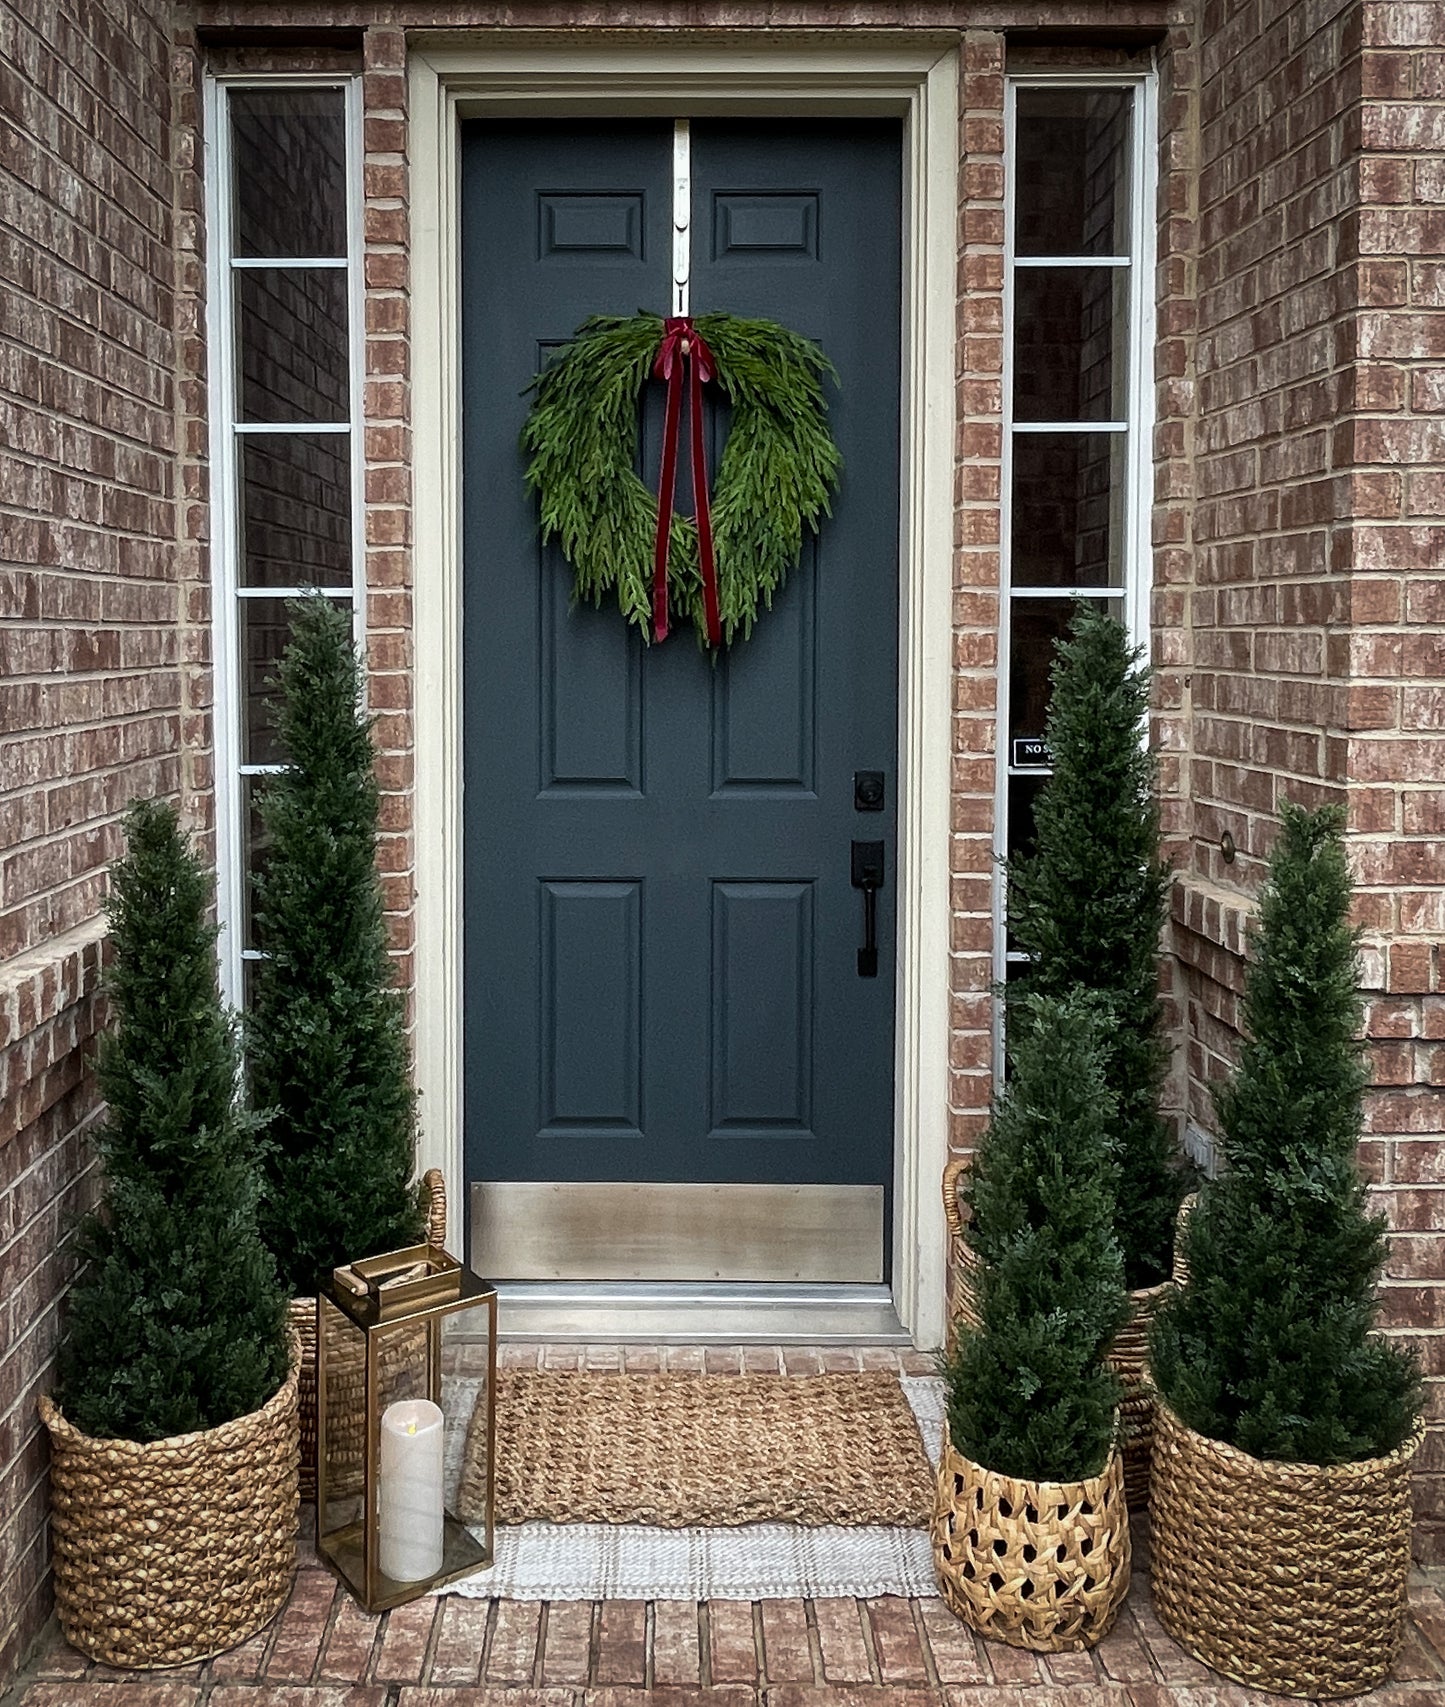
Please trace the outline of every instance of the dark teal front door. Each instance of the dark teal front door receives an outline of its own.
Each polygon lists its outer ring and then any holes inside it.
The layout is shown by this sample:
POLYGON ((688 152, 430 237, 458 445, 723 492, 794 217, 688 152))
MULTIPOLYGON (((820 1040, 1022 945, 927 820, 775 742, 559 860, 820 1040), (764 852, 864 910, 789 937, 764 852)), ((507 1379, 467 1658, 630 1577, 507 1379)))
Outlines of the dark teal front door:
MULTIPOLYGON (((840 373, 830 418, 846 464, 835 510, 770 612, 714 666, 685 627, 650 648, 613 608, 570 607, 571 571, 556 551, 542 551, 518 445, 532 374, 589 314, 669 309, 672 256, 672 121, 470 123, 463 140, 465 1144, 471 1183, 557 1186, 557 1192, 500 1193, 512 1217, 534 1218, 582 1184, 598 1218, 648 1216, 648 1193, 608 1194, 606 1185, 745 1187, 736 1202, 776 1219, 831 1200, 757 1191, 760 1186, 874 1188, 837 1201, 874 1206, 876 1254, 859 1258, 859 1279, 885 1249, 893 1159, 901 152, 896 122, 691 122, 691 310, 773 318, 819 341, 840 373), (854 841, 883 842, 885 880, 877 911, 878 976, 859 976, 865 897, 851 882, 854 841), (858 772, 882 773, 883 811, 858 810, 858 772)), ((647 398, 643 476, 655 487, 660 396, 647 398)), ((706 1252, 697 1272, 727 1279, 728 1256, 706 1252)), ((502 1269, 528 1266, 511 1244, 502 1269)), ((648 1272, 619 1256, 617 1274, 648 1272)), ((553 1254, 535 1272, 560 1273, 553 1254)))

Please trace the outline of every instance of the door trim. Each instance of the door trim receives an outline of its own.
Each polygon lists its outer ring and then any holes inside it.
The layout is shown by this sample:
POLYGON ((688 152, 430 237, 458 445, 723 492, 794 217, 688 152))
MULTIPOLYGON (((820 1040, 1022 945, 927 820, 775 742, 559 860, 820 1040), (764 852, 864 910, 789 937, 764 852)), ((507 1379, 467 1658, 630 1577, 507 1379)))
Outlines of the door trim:
POLYGON ((900 573, 898 948, 896 975, 893 1296, 899 1318, 920 1348, 941 1345, 945 1318, 945 1235, 940 1188, 948 1141, 949 866, 956 230, 959 118, 959 37, 912 34, 845 38, 822 31, 790 36, 738 31, 723 39, 667 41, 487 32, 411 39, 409 62, 414 489, 416 1072, 422 1099, 419 1166, 439 1166, 459 1187, 465 1178, 462 1133, 462 815, 459 125, 469 116, 695 115, 896 115, 904 125, 904 292, 900 573))

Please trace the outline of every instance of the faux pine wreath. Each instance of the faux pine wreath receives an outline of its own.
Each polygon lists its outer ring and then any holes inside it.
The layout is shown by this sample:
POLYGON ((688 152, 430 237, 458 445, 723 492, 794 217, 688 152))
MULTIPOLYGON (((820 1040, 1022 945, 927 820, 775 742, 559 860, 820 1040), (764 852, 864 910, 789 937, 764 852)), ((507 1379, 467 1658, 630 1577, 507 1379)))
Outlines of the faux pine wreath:
MULTIPOLYGON (((535 400, 523 433, 527 484, 539 494, 541 537, 558 541, 574 572, 575 597, 600 605, 613 590, 624 616, 650 637, 654 548, 658 525, 658 499, 636 472, 640 396, 663 341, 664 321, 655 314, 591 317, 534 381, 535 400)), ((822 382, 836 372, 816 343, 771 321, 710 313, 692 323, 712 356, 713 375, 733 413, 711 504, 719 611, 723 641, 749 635, 753 622, 800 559, 805 526, 816 532, 838 483, 842 459, 829 429, 822 382)), ((671 605, 691 620, 703 644, 707 643, 695 520, 672 515, 666 584, 671 605)))

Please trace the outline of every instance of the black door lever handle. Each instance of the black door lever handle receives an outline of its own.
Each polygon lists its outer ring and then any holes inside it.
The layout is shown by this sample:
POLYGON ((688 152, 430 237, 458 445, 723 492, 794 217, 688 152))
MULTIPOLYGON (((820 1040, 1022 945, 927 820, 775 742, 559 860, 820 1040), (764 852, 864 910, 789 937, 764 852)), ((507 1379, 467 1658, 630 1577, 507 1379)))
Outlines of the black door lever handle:
POLYGON ((859 977, 876 977, 878 972, 878 955, 876 934, 877 894, 884 882, 885 868, 885 843, 881 841, 853 841, 851 847, 851 878, 853 886, 864 891, 864 943, 858 950, 857 969, 859 977))

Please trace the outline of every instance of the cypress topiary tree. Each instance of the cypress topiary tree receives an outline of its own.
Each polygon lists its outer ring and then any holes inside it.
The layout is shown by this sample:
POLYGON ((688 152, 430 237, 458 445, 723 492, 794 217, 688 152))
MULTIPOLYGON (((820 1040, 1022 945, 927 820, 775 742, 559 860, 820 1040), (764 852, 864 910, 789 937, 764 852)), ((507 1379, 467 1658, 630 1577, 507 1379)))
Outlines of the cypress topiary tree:
POLYGON ((1347 924, 1350 887, 1337 808, 1306 812, 1286 802, 1259 913, 1242 1007, 1246 1039, 1234 1077, 1215 1094, 1226 1171, 1206 1184, 1183 1233, 1189 1284, 1157 1317, 1150 1338, 1156 1383, 1176 1413, 1196 1431, 1259 1457, 1329 1465, 1388 1453, 1403 1442, 1415 1424, 1420 1394, 1418 1366, 1403 1349, 1373 1335, 1375 1292, 1384 1256, 1384 1218, 1367 1213, 1366 1188, 1356 1164, 1366 1072, 1361 1046, 1356 935, 1347 924))
POLYGON ((1018 1006, 1012 1041, 1012 1071, 970 1174, 971 1242, 980 1262, 977 1290, 978 1329, 961 1328, 956 1346, 944 1367, 950 1435, 956 1449, 986 1468, 1026 1480, 1075 1481, 1101 1472, 1113 1439, 1120 1385, 1102 1358, 1127 1313, 1122 1260, 1112 1228, 1117 1174, 1111 1138, 1115 1106, 1103 1075, 1100 1016, 1087 997, 1033 998, 1018 1006))
POLYGON ((1030 964, 1009 988, 1010 1006, 1036 995, 1063 996, 1078 988, 1094 992, 1109 1012, 1102 1038, 1104 1075, 1117 1104, 1116 1132, 1120 1178, 1115 1224, 1130 1289, 1155 1285, 1171 1272, 1174 1220, 1188 1183, 1159 1104, 1168 1060, 1158 988, 1160 935, 1164 918, 1170 868, 1160 857, 1155 757, 1142 740, 1148 711, 1149 673, 1120 623, 1080 600, 1068 636, 1058 648, 1046 731, 1053 771, 1036 804, 1034 850, 1008 864, 1008 922, 1016 946, 1031 955, 1030 964))
POLYGON ((375 847, 379 806, 368 717, 361 710, 362 674, 345 610, 314 594, 289 605, 294 630, 279 672, 281 695, 278 729, 289 767, 267 778, 257 806, 269 840, 255 883, 256 937, 266 957, 257 967, 246 1039, 254 1105, 271 1113, 262 1228, 292 1294, 307 1294, 338 1263, 405 1245, 421 1233, 418 1193, 411 1186, 416 1110, 402 1004, 388 953, 375 847))
POLYGON ((96 1140, 106 1173, 102 1205, 81 1226, 77 1251, 86 1262, 70 1290, 58 1363, 58 1399, 72 1422, 87 1434, 145 1442, 219 1425, 257 1409, 275 1393, 287 1369, 285 1300, 257 1227, 258 1174, 254 1123, 238 1106, 238 1053, 233 1023, 223 1010, 217 990, 213 927, 205 923, 210 885, 181 833, 171 806, 140 801, 125 816, 127 851, 114 867, 108 909, 114 955, 105 983, 118 1026, 101 1039, 98 1082, 110 1108, 96 1140))

